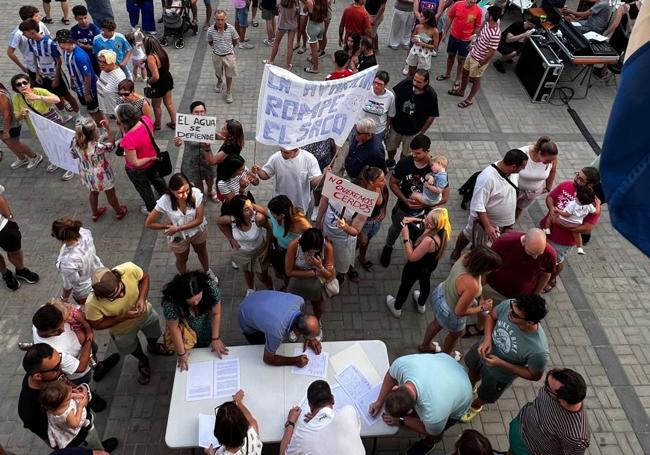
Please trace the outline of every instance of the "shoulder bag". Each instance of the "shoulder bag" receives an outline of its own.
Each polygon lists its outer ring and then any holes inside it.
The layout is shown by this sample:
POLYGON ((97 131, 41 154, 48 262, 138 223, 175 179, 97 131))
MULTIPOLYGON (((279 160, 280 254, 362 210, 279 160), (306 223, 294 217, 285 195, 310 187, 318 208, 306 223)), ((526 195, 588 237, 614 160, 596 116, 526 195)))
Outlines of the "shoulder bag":
POLYGON ((151 131, 146 123, 142 119, 140 121, 143 125, 147 131, 154 149, 155 149, 158 160, 155 165, 160 176, 164 177, 170 175, 172 172, 172 166, 170 157, 169 152, 165 151, 161 151, 155 140, 151 131))

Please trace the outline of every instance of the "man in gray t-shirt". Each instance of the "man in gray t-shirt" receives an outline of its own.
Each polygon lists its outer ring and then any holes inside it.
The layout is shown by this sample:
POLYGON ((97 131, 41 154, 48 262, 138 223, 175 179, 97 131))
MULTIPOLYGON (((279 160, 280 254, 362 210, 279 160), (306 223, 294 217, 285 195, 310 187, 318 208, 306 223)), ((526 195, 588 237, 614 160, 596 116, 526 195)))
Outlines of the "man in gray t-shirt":
POLYGON ((579 24, 576 28, 580 33, 585 33, 591 31, 601 34, 606 30, 608 26, 613 13, 610 7, 609 0, 600 0, 587 11, 579 12, 570 9, 566 7, 562 9, 563 14, 570 16, 565 19, 568 20, 578 20, 579 24))
POLYGON ((267 290, 255 292, 247 296, 241 303, 239 309, 239 323, 244 335, 251 344, 265 344, 263 360, 267 364, 280 366, 291 365, 302 367, 308 364, 308 357, 304 354, 292 357, 275 354, 285 338, 292 339, 292 334, 295 335, 294 342, 300 334, 305 339, 304 348, 310 347, 316 354, 320 354, 321 350, 320 342, 316 339, 320 331, 320 326, 316 317, 303 313, 304 300, 299 296, 284 292, 267 290))
POLYGON ((540 322, 547 313, 545 300, 541 296, 534 294, 504 301, 494 308, 486 319, 483 339, 476 343, 466 355, 465 360, 472 385, 481 382, 477 392, 477 397, 473 402, 467 414, 460 421, 466 423, 471 421, 482 409, 484 403, 495 403, 517 377, 533 381, 539 380, 543 375, 549 354, 548 342, 540 322))

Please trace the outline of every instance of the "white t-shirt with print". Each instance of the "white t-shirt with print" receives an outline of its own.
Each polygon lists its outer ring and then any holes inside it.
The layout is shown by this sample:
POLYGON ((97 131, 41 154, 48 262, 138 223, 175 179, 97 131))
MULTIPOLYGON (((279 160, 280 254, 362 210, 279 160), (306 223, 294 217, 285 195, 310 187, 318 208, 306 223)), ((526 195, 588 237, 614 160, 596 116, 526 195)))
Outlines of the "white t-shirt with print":
POLYGON ((243 446, 238 450, 234 452, 229 451, 224 447, 222 446, 217 449, 215 455, 262 455, 262 450, 263 444, 259 438, 257 433, 251 425, 247 432, 246 439, 243 446))
MULTIPOLYGON (((155 209, 156 211, 165 215, 174 226, 181 226, 187 224, 195 220, 197 209, 203 202, 203 192, 197 188, 192 188, 192 193, 195 203, 195 207, 186 206, 186 210, 184 214, 177 206, 177 210, 173 210, 170 197, 166 194, 161 197, 156 203, 155 209)), ((193 228, 180 231, 177 235, 181 235, 185 238, 189 238, 202 231, 207 224, 207 219, 204 215, 204 220, 200 225, 193 228)))
POLYGON ((291 159, 284 159, 279 151, 273 154, 262 168, 270 177, 275 177, 275 181, 272 196, 285 195, 292 201, 295 207, 300 207, 305 213, 308 209, 311 201, 311 180, 322 175, 317 159, 310 153, 304 150, 299 149, 297 156, 291 159))
POLYGON ((359 120, 367 118, 373 119, 376 123, 377 126, 376 133, 382 133, 386 128, 388 117, 395 117, 396 113, 395 98, 394 94, 387 89, 383 95, 376 95, 372 89, 371 89, 367 100, 360 113, 359 120))
POLYGON ((353 406, 347 405, 337 410, 328 407, 320 409, 315 417, 305 423, 303 418, 299 419, 285 455, 365 455, 365 450, 360 435, 361 425, 359 417, 353 406))

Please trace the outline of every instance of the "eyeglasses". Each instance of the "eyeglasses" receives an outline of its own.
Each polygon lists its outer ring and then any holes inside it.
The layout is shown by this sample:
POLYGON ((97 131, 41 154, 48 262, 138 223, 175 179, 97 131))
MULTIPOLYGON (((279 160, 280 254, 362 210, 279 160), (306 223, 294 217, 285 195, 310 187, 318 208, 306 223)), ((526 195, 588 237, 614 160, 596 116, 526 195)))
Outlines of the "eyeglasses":
POLYGON ((510 313, 513 318, 525 321, 527 319, 524 317, 520 316, 516 313, 514 308, 515 300, 511 300, 510 303, 510 313))
POLYGON ((121 97, 127 97, 133 92, 118 92, 118 95, 121 97))
POLYGON ((15 86, 18 87, 24 86, 28 86, 30 85, 29 81, 17 81, 16 83, 15 81, 15 86))
POLYGON ((59 360, 57 364, 52 368, 44 370, 40 370, 39 373, 44 373, 60 371, 61 370, 62 358, 62 353, 59 353, 59 360))

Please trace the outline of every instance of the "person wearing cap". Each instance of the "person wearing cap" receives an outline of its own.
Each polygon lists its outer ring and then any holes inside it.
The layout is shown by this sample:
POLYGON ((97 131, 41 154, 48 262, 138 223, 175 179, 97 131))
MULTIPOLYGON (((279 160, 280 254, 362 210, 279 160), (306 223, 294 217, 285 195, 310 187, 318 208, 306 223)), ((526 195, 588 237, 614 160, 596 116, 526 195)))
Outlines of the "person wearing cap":
POLYGON ((76 44, 73 39, 70 30, 66 29, 57 30, 55 41, 63 52, 63 58, 71 78, 72 87, 78 97, 80 104, 86 107, 89 113, 95 122, 99 124, 105 117, 99 107, 96 84, 97 80, 93 68, 92 62, 87 52, 76 44))
POLYGON ((123 355, 130 354, 138 359, 138 382, 142 385, 149 384, 151 375, 148 357, 143 351, 138 338, 138 332, 141 331, 147 339, 147 350, 150 354, 167 356, 173 355, 173 351, 168 350, 164 345, 157 341, 162 334, 158 315, 151 305, 147 300, 150 284, 149 275, 133 262, 127 262, 110 269, 103 267, 96 270, 92 277, 92 285, 93 291, 88 297, 85 307, 86 319, 95 330, 109 329, 118 350, 123 355))

